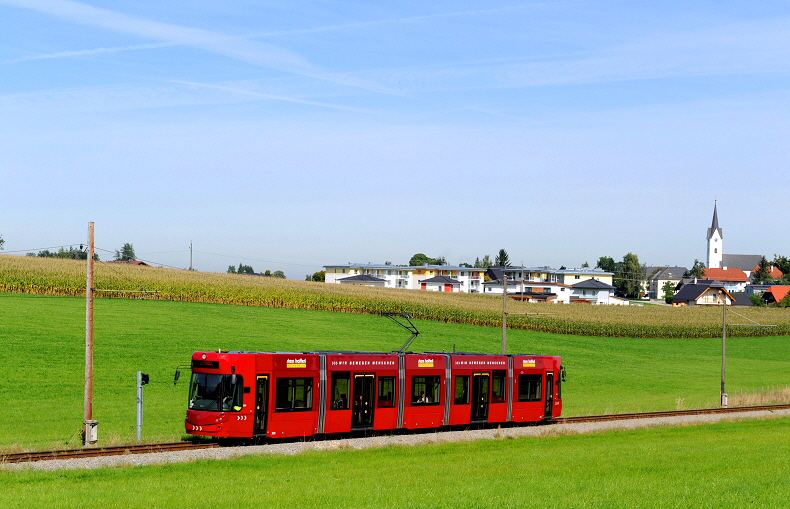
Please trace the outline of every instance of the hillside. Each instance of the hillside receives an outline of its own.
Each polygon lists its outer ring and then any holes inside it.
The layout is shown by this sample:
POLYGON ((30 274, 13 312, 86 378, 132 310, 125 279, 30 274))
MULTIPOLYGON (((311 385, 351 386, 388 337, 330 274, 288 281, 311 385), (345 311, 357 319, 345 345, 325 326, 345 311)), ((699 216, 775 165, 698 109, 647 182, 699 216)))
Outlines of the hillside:
MULTIPOLYGON (((209 273, 98 262, 96 266, 95 285, 98 297, 198 302, 371 314, 386 312, 405 312, 418 319, 486 326, 501 326, 502 297, 474 294, 447 293, 337 285, 233 274, 209 273)), ((672 308, 661 306, 597 306, 524 303, 510 300, 508 304, 508 328, 590 336, 645 337, 715 337, 721 335, 721 308, 672 308)), ((0 260, 0 291, 43 295, 78 296, 85 294, 85 261, 1 255, 0 260)), ((790 335, 790 311, 783 309, 755 308, 735 308, 729 315, 728 324, 769 324, 773 327, 728 326, 728 336, 790 335)))

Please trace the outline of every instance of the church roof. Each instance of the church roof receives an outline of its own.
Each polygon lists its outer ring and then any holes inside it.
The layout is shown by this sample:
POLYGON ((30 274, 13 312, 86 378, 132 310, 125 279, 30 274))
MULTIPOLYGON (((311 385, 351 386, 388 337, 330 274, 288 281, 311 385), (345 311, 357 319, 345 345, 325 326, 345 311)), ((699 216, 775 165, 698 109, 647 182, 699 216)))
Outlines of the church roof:
POLYGON ((707 239, 711 239, 717 229, 720 237, 723 239, 723 234, 722 229, 718 226, 717 207, 714 203, 714 211, 713 215, 712 224, 710 228, 708 228, 707 239))
POLYGON ((721 264, 722 267, 737 268, 743 271, 751 271, 755 266, 759 264, 762 258, 762 255, 750 255, 728 254, 723 254, 721 264))

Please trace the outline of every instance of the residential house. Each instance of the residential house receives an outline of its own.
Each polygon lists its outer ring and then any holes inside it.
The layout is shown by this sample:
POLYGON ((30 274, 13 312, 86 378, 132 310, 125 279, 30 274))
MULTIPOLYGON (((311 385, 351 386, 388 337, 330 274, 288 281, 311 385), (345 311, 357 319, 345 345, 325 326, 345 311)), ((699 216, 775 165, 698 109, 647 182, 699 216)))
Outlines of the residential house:
MULTIPOLYGON (((780 280, 784 277, 782 271, 778 267, 774 266, 769 266, 768 269, 769 273, 768 275, 771 279, 780 280)), ((754 280, 754 276, 759 269, 759 264, 751 270, 750 276, 750 280, 754 280)))
POLYGON ((725 288, 725 284, 719 281, 711 280, 695 280, 686 284, 682 284, 677 294, 673 297, 672 306, 677 307, 683 306, 706 305, 720 305, 723 301, 729 305, 735 302, 735 298, 730 291, 725 288))
POLYGON ((423 281, 436 276, 445 276, 458 281, 458 291, 465 293, 475 293, 482 292, 482 285, 485 269, 445 265, 401 266, 382 264, 362 264, 348 263, 350 264, 328 265, 324 266, 325 276, 325 282, 332 284, 340 283, 342 279, 358 275, 367 275, 383 279, 385 288, 421 289, 423 281))
POLYGON ((385 287, 386 283, 385 279, 365 274, 360 274, 358 275, 350 276, 343 278, 339 278, 336 282, 340 284, 364 286, 385 287))
POLYGON ((646 281, 647 293, 650 299, 665 299, 665 294, 664 286, 669 282, 675 285, 681 281, 683 274, 687 271, 686 267, 673 267, 666 266, 662 267, 651 267, 646 270, 646 281))
POLYGON ((786 296, 790 293, 790 286, 786 285, 773 285, 764 292, 762 296, 763 300, 768 304, 779 302, 786 296))
POLYGON ((435 276, 431 278, 420 280, 420 289, 429 291, 452 292, 460 292, 460 286, 461 284, 459 280, 451 278, 447 276, 435 276))
POLYGON ((581 303, 601 305, 628 305, 630 301, 615 296, 615 287, 611 285, 595 279, 589 279, 572 285, 571 303, 581 303))
POLYGON ((723 283, 726 289, 730 292, 744 292, 747 284, 749 283, 749 278, 746 272, 738 268, 728 268, 707 268, 703 270, 704 279, 714 280, 723 283))

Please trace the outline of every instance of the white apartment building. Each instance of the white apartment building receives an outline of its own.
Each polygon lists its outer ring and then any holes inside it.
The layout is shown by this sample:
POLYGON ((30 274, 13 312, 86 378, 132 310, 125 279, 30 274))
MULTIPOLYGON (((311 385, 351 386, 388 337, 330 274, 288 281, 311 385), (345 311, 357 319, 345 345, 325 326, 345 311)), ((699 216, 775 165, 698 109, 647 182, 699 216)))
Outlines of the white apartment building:
POLYGON ((381 264, 358 264, 351 263, 339 265, 324 265, 325 277, 325 282, 333 284, 366 284, 358 278, 350 279, 356 276, 370 276, 383 280, 383 284, 376 281, 371 281, 369 286, 382 286, 388 288, 401 288, 405 289, 473 293, 479 293, 483 291, 485 269, 446 265, 401 266, 381 264), (436 277, 443 277, 451 279, 438 284, 436 277))

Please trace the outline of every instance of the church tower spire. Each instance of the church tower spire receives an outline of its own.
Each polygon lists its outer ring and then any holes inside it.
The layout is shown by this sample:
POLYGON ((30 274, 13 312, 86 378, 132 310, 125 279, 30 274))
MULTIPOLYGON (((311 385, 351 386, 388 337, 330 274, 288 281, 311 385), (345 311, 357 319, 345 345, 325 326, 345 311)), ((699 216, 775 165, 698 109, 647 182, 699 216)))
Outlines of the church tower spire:
POLYGON ((723 257, 722 245, 723 233, 718 223, 717 208, 716 200, 714 203, 714 209, 711 227, 707 231, 707 268, 721 268, 721 265, 723 257))

